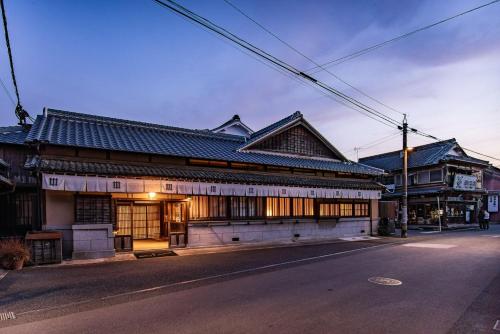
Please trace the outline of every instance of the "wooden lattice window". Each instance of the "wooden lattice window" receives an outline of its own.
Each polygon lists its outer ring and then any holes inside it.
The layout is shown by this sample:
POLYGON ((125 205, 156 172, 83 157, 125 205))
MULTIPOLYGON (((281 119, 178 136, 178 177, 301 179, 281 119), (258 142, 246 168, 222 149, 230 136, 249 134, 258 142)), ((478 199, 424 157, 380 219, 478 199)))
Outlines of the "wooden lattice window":
POLYGON ((26 193, 22 192, 20 193, 16 193, 14 197, 15 203, 15 225, 19 226, 23 226, 30 227, 34 225, 35 214, 36 210, 36 193, 26 193))
POLYGON ((76 196, 75 202, 75 209, 76 213, 75 222, 77 224, 108 224, 112 223, 111 204, 111 196, 76 196))

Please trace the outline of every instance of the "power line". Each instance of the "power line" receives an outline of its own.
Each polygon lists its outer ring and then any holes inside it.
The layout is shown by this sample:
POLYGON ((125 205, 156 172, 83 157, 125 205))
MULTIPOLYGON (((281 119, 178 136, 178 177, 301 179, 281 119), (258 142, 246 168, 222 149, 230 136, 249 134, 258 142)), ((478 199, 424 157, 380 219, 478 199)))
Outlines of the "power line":
POLYGON ((490 2, 457 14, 425 26, 416 29, 385 41, 362 49, 341 57, 324 63, 319 66, 313 67, 306 72, 309 73, 316 73, 322 71, 322 67, 327 67, 339 64, 349 60, 353 59, 370 52, 380 48, 388 44, 392 43, 410 36, 419 32, 423 31, 454 19, 485 7, 496 3, 500 1, 500 0, 495 0, 490 2))
POLYGON ((0 0, 0 5, 2 12, 3 25, 5 37, 6 45, 8 53, 12 79, 15 90, 15 94, 17 98, 17 102, 15 110, 15 114, 19 120, 19 124, 24 125, 26 124, 26 118, 27 118, 33 121, 33 118, 31 118, 27 111, 25 111, 21 105, 18 86, 15 73, 11 47, 10 43, 6 13, 4 5, 4 0, 0 0))
POLYGON ((247 14, 244 11, 228 0, 222 0, 227 4, 251 21, 263 30, 272 36, 285 45, 293 51, 315 65, 319 67, 333 77, 357 92, 368 98, 373 101, 403 116, 403 113, 373 97, 369 95, 365 92, 346 81, 334 73, 325 68, 317 62, 284 40, 267 28, 247 14))
MULTIPOLYGON (((231 41, 250 52, 266 60, 278 68, 284 71, 292 74, 296 77, 303 80, 309 84, 313 84, 334 95, 327 95, 332 98, 335 96, 342 98, 342 104, 349 103, 349 107, 355 106, 360 108, 355 110, 367 116, 363 111, 370 113, 369 117, 373 116, 377 117, 377 120, 386 125, 397 128, 401 130, 402 128, 399 122, 384 114, 333 88, 324 83, 301 71, 296 68, 235 35, 234 34, 204 18, 171 0, 152 0, 162 6, 167 8, 183 17, 199 24, 219 35, 231 41)), ((411 132, 437 140, 439 140, 437 137, 424 133, 414 128, 408 128, 411 132)))
POLYGON ((15 101, 13 97, 7 88, 5 84, 1 78, 0 79, 0 83, 2 86, 4 91, 14 106, 16 106, 16 105, 15 101))
POLYGON ((395 138, 395 137, 400 135, 400 130, 396 131, 396 132, 384 137, 377 139, 374 141, 353 148, 353 149, 346 152, 347 153, 355 152, 356 154, 357 161, 359 161, 359 151, 361 150, 365 150, 379 145, 395 138))
POLYGON ((386 115, 339 91, 316 79, 308 75, 289 64, 257 47, 223 28, 215 24, 209 20, 193 12, 171 0, 167 0, 163 1, 159 0, 153 0, 158 4, 195 22, 202 25, 223 37, 235 43, 241 47, 259 56, 274 65, 302 79, 310 82, 328 92, 369 113, 379 118, 395 127, 399 126, 399 122, 386 115))
MULTIPOLYGON (((325 68, 324 65, 319 64, 311 58, 281 38, 249 15, 229 0, 222 0, 227 4, 251 21, 263 30, 275 38, 296 53, 323 70, 335 78, 353 89, 366 97, 391 110, 404 115, 403 113, 389 106, 367 94, 344 80, 337 75, 325 68)), ((500 1, 500 0, 496 0, 489 3, 469 10, 427 26, 401 36, 400 38, 406 37, 417 32, 430 28, 434 26, 448 21, 471 12, 487 6, 496 2, 500 1)), ((399 135, 399 130, 398 132, 359 147, 355 147, 352 151, 360 152, 358 150, 367 149, 376 146, 394 138, 397 135, 399 135)), ((438 140, 435 136, 429 135, 410 127, 410 131, 434 140, 438 140)), ((500 160, 491 156, 480 153, 476 151, 465 148, 462 149, 496 160, 500 160)), ((397 40, 395 39, 387 41, 387 43, 397 40)), ((335 101, 340 102, 336 98, 335 101)))

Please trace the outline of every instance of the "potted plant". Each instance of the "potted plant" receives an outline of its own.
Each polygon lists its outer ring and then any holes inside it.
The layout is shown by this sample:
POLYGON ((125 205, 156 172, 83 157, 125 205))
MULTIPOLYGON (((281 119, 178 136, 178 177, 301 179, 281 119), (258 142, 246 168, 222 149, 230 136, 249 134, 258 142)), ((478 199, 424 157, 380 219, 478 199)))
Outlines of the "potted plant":
POLYGON ((25 262, 29 260, 30 256, 29 250, 21 240, 17 239, 5 239, 0 241, 0 258, 1 264, 4 269, 13 270, 18 270, 22 269, 25 262))

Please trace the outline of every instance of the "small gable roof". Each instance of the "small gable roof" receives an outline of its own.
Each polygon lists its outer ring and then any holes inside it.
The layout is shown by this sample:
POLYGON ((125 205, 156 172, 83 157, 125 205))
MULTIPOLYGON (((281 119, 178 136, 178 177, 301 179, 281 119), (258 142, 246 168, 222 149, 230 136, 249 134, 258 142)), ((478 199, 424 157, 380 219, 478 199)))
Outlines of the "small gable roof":
POLYGON ((341 161, 294 156, 286 156, 239 150, 245 145, 247 137, 220 133, 215 133, 209 130, 194 130, 126 120, 50 109, 46 109, 43 115, 38 115, 26 140, 28 142, 44 142, 49 144, 151 154, 201 159, 235 162, 263 164, 284 167, 311 169, 369 175, 379 175, 383 172, 379 169, 348 161, 341 161))
POLYGON ((296 111, 295 113, 280 120, 252 134, 247 142, 240 147, 240 151, 250 150, 257 144, 271 137, 299 124, 304 126, 310 133, 320 141, 341 161, 347 162, 349 160, 339 151, 325 138, 308 122, 304 118, 300 111, 296 111))
POLYGON ((249 127, 241 121, 240 116, 236 114, 229 120, 225 122, 219 126, 211 130, 212 132, 219 133, 225 133, 234 134, 239 135, 237 134, 242 134, 246 136, 250 136, 254 131, 249 127), (234 129, 238 129, 236 131, 232 130, 234 129))
MULTIPOLYGON (((488 165, 487 161, 482 160, 467 156, 465 152, 458 144, 455 138, 450 139, 428 144, 414 147, 408 156, 408 168, 415 168, 436 165, 441 162, 450 161, 454 161, 465 162, 483 165, 488 165), (454 154, 449 153, 454 151, 454 154)), ((389 172, 402 169, 402 151, 400 150, 372 156, 360 158, 358 162, 371 166, 382 169, 389 172)))

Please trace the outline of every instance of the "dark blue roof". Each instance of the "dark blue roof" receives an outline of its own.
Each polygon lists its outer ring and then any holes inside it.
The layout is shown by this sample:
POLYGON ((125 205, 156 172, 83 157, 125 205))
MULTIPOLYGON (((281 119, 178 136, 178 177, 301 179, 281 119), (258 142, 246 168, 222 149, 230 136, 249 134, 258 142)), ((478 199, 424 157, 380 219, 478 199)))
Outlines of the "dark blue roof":
MULTIPOLYGON (((437 142, 425 145, 415 147, 409 152, 408 161, 408 168, 414 168, 435 165, 445 161, 457 161, 485 165, 489 162, 467 156, 457 143, 456 139, 451 139, 437 142), (448 153, 456 147, 458 155, 450 154, 448 153)), ((358 162, 371 166, 382 169, 389 172, 402 169, 402 151, 395 151, 368 157, 360 158, 358 162)))
POLYGON ((248 145, 258 140, 277 129, 297 119, 301 119, 303 117, 300 111, 296 111, 296 112, 274 123, 255 132, 251 134, 250 138, 249 139, 244 145, 248 145))
POLYGON ((7 127, 0 127, 0 143, 9 144, 17 144, 21 145, 24 144, 27 134, 28 136, 28 131, 22 128, 24 127, 20 126, 9 126, 7 127))
MULTIPOLYGON (((246 143, 247 138, 235 135, 216 133, 206 130, 194 130, 118 119, 49 109, 46 114, 37 116, 26 142, 45 142, 55 145, 60 145, 155 154, 203 159, 261 164, 290 167, 373 175, 381 174, 380 170, 352 162, 348 162, 302 157, 287 156, 246 151, 244 152, 237 150, 246 143)), ((296 117, 296 113, 289 117, 296 117)))

